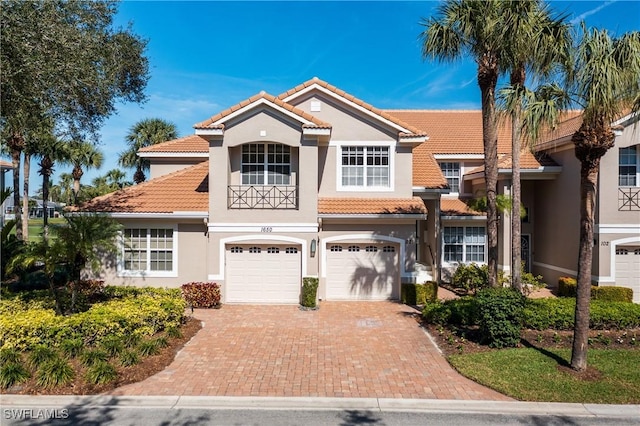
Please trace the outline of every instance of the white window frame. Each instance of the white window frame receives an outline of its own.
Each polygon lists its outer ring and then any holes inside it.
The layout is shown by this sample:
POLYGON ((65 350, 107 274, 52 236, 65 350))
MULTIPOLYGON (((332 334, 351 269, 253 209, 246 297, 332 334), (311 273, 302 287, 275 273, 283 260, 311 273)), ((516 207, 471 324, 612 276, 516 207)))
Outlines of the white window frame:
POLYGON ((450 194, 460 194, 460 188, 462 184, 462 175, 463 163, 456 161, 452 161, 446 160, 448 161, 439 161, 438 164, 440 168, 443 175, 447 181, 451 189, 450 194), (442 167, 446 164, 457 165, 457 169, 458 173, 457 176, 450 175, 446 174, 448 169, 442 167), (457 179, 457 183, 458 189, 454 190, 450 183, 450 179, 457 179))
MULTIPOLYGON (((640 187, 640 145, 633 145, 626 147, 620 147, 618 151, 618 187, 640 187), (635 166, 636 170, 635 177, 635 185, 620 185, 620 167, 625 166, 633 166, 627 164, 623 165, 621 162, 621 149, 631 149, 635 150, 635 166)), ((624 176, 630 176, 629 174, 624 176)))
POLYGON ((241 157, 240 180, 242 186, 287 186, 291 185, 292 169, 291 161, 292 157, 291 147, 289 145, 273 142, 262 142, 258 143, 251 143, 242 145, 240 152, 241 157), (261 165, 263 169, 262 172, 262 183, 244 183, 244 176, 246 176, 243 170, 245 165, 261 165), (263 146, 263 151, 260 155, 264 156, 262 163, 244 163, 244 149, 251 146, 263 146), (275 153, 272 155, 288 155, 289 159, 289 163, 281 162, 269 162, 269 148, 270 146, 286 148, 289 152, 275 153), (286 174, 275 174, 271 175, 269 170, 270 166, 277 167, 288 167, 290 173, 286 174), (269 183, 269 179, 272 175, 274 179, 279 176, 286 177, 287 182, 279 183, 269 183))
POLYGON ((394 192, 395 169, 396 142, 370 141, 350 141, 334 142, 329 144, 336 147, 336 181, 337 191, 352 192, 394 192), (389 157, 388 160, 389 186, 367 186, 367 167, 366 163, 367 153, 367 148, 387 148, 389 157), (364 164, 363 185, 343 185, 342 180, 342 157, 343 149, 349 147, 364 147, 364 164))
POLYGON ((487 249, 488 244, 487 241, 487 229, 485 224, 447 224, 442 227, 442 265, 467 264, 473 263, 480 264, 486 264, 488 252, 487 249), (452 245, 452 243, 445 243, 445 230, 448 228, 462 228, 462 242, 459 244, 455 244, 462 246, 462 261, 457 261, 445 260, 445 254, 446 252, 445 247, 448 245, 452 245), (482 244, 485 248, 482 252, 484 260, 483 261, 473 260, 466 260, 468 254, 471 255, 472 253, 467 251, 470 246, 477 246, 482 244), (467 241, 467 237, 473 238, 475 235, 468 234, 467 230, 471 228, 484 228, 484 242, 481 244, 476 241, 467 241))
POLYGON ((128 225, 124 229, 142 229, 146 230, 147 246, 147 268, 144 270, 129 270, 125 269, 125 244, 124 231, 120 231, 118 241, 119 245, 117 269, 117 277, 150 277, 169 278, 178 276, 178 232, 177 225, 172 226, 160 225, 151 225, 147 226, 143 225, 128 225), (152 250, 150 245, 151 235, 151 230, 168 230, 172 230, 172 270, 166 271, 156 271, 150 270, 150 266, 151 258, 150 254, 152 250))

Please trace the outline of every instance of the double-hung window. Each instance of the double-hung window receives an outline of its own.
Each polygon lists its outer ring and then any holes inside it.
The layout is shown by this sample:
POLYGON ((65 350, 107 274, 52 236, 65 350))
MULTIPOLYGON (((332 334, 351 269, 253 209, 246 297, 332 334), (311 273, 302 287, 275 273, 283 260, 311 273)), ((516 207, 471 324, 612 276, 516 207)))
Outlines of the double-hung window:
POLYGON ((242 146, 242 152, 241 179, 242 185, 289 185, 291 173, 291 154, 289 146, 275 143, 268 143, 266 144, 246 144, 242 146))
POLYGON ((640 186, 639 178, 640 172, 640 164, 638 146, 632 146, 619 149, 619 186, 640 186))
POLYGON ((343 146, 341 153, 341 186, 344 188, 391 188, 390 154, 390 150, 389 146, 343 146))
POLYGON ((122 271, 126 273, 140 273, 152 275, 163 275, 170 274, 175 272, 174 252, 176 247, 173 228, 127 228, 123 230, 122 265, 122 271))
POLYGON ((444 262, 449 263, 460 262, 472 262, 481 263, 485 262, 486 242, 486 232, 485 227, 471 226, 454 226, 450 227, 444 227, 443 232, 443 248, 444 262))
POLYGON ((451 193, 460 193, 460 163, 454 162, 441 162, 440 165, 443 174, 446 179, 448 184, 450 188, 451 193))

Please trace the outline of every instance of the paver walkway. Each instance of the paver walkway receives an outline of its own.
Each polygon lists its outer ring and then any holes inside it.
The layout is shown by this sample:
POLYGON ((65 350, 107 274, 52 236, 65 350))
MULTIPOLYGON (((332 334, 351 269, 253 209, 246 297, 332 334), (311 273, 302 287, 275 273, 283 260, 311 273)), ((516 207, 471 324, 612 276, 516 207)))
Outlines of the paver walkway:
POLYGON ((320 310, 302 312, 295 306, 259 306, 225 305, 221 310, 196 310, 194 316, 205 323, 201 331, 188 343, 165 370, 141 382, 121 387, 110 393, 116 395, 179 395, 314 397, 351 397, 509 400, 509 398, 463 377, 452 369, 412 316, 418 312, 407 306, 392 302, 322 302, 320 310))

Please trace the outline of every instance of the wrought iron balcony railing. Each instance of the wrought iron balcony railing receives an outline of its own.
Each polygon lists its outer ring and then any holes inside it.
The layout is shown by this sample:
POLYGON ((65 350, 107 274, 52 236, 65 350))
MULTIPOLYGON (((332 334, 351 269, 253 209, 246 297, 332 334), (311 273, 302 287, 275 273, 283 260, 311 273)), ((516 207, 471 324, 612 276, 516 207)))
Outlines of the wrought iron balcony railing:
POLYGON ((618 196, 619 206, 619 211, 640 211, 640 188, 619 188, 618 196))
POLYGON ((298 205, 298 193, 297 186, 268 186, 230 185, 228 188, 228 209, 297 209, 298 205))

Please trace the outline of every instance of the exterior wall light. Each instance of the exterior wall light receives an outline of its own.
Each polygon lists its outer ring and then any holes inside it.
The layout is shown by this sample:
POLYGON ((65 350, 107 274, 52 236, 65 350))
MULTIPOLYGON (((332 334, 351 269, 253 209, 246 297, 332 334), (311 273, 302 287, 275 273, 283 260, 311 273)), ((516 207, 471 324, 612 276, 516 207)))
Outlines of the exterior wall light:
POLYGON ((310 245, 310 255, 311 257, 315 257, 317 249, 317 241, 316 239, 312 239, 310 245))

